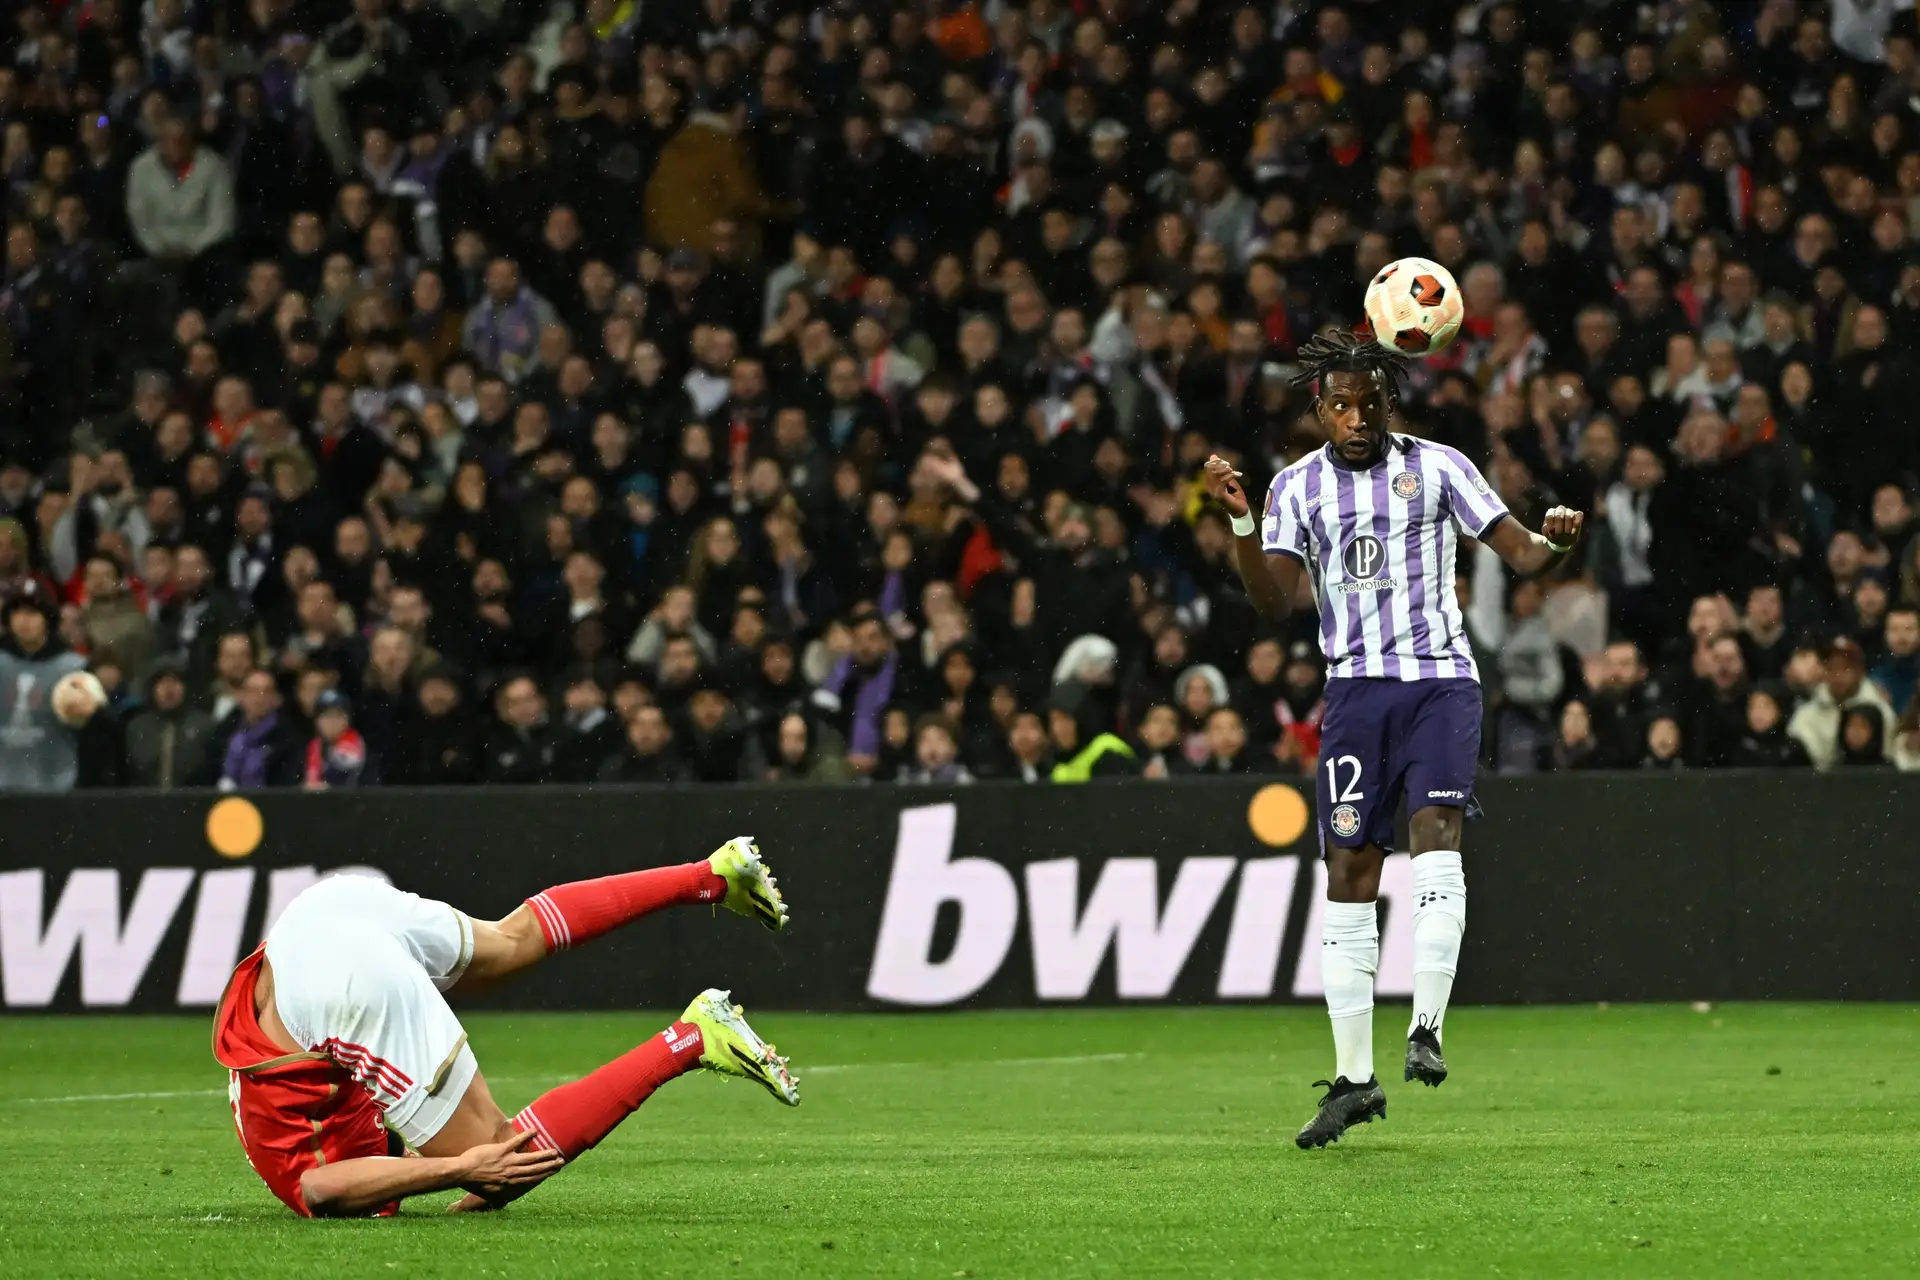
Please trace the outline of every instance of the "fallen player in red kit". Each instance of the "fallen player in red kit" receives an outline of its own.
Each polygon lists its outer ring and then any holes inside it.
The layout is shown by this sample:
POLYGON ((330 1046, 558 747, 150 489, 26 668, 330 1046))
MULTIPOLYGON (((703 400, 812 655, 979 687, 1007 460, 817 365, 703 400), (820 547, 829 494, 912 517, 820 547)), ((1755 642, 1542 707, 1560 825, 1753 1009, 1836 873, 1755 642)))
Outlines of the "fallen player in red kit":
POLYGON ((787 1105, 798 1105, 797 1081, 782 1058, 753 1032, 725 991, 706 990, 665 1030, 579 1080, 554 1088, 510 1119, 496 1104, 446 996, 478 989, 665 906, 717 903, 777 931, 786 925, 787 909, 751 838, 741 836, 703 861, 560 885, 533 897, 502 920, 486 922, 369 877, 345 875, 322 880, 294 900, 232 977, 215 1016, 213 1054, 230 1072, 230 1106, 248 1161, 276 1196, 302 1217, 392 1215, 407 1196, 464 1188, 452 1210, 494 1209, 524 1194, 597 1144, 666 1081, 700 1068, 757 1081, 787 1105))

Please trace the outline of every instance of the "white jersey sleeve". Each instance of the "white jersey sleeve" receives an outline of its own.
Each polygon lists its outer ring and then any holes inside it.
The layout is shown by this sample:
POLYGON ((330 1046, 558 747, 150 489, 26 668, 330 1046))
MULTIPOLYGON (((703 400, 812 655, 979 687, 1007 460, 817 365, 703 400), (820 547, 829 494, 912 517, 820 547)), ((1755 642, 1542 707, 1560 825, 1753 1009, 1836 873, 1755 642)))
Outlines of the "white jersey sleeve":
POLYGON ((1490 483, 1470 460, 1456 450, 1443 449, 1441 470, 1448 510, 1457 529, 1465 536, 1479 540, 1502 518, 1509 515, 1508 508, 1490 483))
POLYGON ((1262 546, 1267 553, 1288 555, 1303 562, 1307 561, 1310 551, 1306 526, 1298 510, 1298 485, 1288 484, 1288 473, 1283 472, 1271 483, 1261 524, 1262 546))

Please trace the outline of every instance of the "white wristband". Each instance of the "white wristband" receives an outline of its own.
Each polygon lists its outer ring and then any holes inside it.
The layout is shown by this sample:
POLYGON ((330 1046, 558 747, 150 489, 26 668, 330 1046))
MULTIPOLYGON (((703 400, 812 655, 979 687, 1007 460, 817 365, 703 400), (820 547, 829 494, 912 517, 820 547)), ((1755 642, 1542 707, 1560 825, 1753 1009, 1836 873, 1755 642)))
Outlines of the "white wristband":
POLYGON ((1546 539, 1547 544, 1553 553, 1564 555, 1572 550, 1574 544, 1570 543, 1563 545, 1556 543, 1550 539, 1546 539))
POLYGON ((1250 536, 1254 534, 1257 528, 1255 520, 1250 513, 1232 517, 1231 522, 1232 532, 1237 536, 1250 536))

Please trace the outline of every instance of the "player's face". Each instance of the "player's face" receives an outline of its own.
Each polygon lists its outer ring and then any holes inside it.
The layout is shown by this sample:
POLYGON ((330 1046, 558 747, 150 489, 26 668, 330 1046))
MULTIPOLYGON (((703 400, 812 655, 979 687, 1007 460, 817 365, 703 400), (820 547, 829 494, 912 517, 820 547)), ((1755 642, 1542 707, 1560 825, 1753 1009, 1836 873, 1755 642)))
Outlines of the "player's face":
POLYGON ((1338 372, 1327 375, 1316 405, 1317 413, 1328 432, 1333 451, 1348 463, 1362 466, 1371 465, 1384 451, 1392 404, 1392 393, 1386 375, 1338 372))

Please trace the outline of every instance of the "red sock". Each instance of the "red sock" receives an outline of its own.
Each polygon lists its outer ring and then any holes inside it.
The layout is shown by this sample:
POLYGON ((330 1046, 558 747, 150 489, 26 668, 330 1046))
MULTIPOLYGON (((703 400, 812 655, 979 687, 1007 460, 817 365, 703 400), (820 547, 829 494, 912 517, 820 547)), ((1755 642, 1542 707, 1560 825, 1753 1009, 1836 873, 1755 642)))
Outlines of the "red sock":
POLYGON ((652 869, 565 884, 548 889, 526 901, 534 910, 551 953, 579 945, 644 915, 669 906, 714 902, 724 897, 728 884, 703 861, 676 866, 652 869))
POLYGON ((532 1146, 560 1151, 569 1161, 592 1148, 666 1082, 699 1067, 704 1044, 699 1029, 691 1024, 677 1021, 666 1030, 580 1079, 558 1087, 537 1099, 512 1120, 516 1128, 536 1133, 532 1146))

